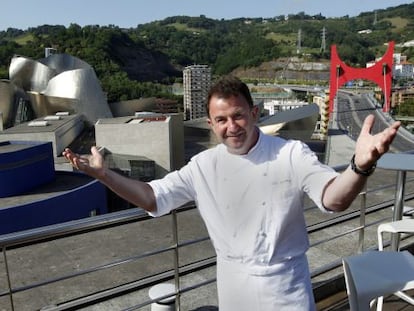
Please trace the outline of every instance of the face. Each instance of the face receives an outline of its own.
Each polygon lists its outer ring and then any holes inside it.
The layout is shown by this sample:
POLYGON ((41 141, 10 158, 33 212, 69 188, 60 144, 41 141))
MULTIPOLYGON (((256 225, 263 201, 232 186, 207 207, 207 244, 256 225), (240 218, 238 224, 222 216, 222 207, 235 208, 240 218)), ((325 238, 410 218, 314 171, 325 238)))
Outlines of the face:
POLYGON ((246 99, 241 95, 237 96, 232 96, 228 98, 223 98, 215 96, 211 97, 209 105, 209 115, 208 122, 218 139, 227 146, 229 152, 235 154, 247 154, 250 149, 254 146, 257 141, 259 135, 255 125, 257 118, 258 110, 257 106, 250 108, 246 99))

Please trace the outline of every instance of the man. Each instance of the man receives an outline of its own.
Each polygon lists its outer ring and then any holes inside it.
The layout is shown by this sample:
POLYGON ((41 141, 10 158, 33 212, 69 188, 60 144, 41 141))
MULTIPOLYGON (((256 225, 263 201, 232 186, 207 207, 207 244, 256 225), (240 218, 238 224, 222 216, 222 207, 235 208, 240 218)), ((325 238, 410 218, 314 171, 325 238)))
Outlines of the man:
POLYGON ((126 178, 104 167, 102 157, 94 146, 91 156, 78 156, 67 149, 63 154, 75 167, 96 178, 124 198, 155 216, 163 215, 189 201, 194 200, 206 225, 217 254, 217 285, 220 311, 247 310, 315 310, 306 252, 309 246, 303 210, 304 194, 308 195, 322 211, 343 211, 348 207, 361 190, 380 156, 387 151, 400 125, 399 121, 376 135, 369 134, 374 122, 374 116, 367 116, 358 139, 352 163, 341 175, 329 167, 320 163, 314 153, 303 143, 265 135, 255 126, 258 116, 258 108, 254 106, 248 87, 236 77, 225 77, 211 88, 207 101, 208 123, 221 143, 215 147, 194 156, 188 164, 178 171, 173 172, 161 179, 146 183, 126 178))

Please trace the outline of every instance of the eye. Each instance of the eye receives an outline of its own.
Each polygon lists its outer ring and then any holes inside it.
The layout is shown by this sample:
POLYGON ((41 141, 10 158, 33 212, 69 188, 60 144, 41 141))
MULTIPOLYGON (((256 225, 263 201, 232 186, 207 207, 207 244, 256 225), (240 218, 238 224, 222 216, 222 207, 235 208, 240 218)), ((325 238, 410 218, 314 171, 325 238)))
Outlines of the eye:
POLYGON ((223 118, 216 118, 215 120, 217 124, 221 124, 225 123, 225 119, 223 118))

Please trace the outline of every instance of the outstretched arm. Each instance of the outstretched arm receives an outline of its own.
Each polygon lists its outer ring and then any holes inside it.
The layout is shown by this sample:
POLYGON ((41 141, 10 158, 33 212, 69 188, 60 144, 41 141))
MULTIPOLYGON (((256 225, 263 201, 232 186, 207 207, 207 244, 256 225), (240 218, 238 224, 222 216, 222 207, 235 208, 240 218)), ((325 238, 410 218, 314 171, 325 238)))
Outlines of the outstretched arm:
MULTIPOLYGON (((375 119, 374 115, 369 115, 364 121, 361 131, 356 143, 354 162, 357 168, 361 171, 366 171, 373 167, 381 156, 388 151, 391 144, 397 133, 400 126, 400 122, 396 122, 378 134, 372 135, 371 132, 375 119)), ((322 202, 327 209, 334 211, 342 211, 349 207, 352 202, 361 191, 368 177, 357 173, 349 167, 343 173, 331 181, 326 187, 323 196, 322 202)))
POLYGON ((113 191, 126 200, 137 206, 142 208, 150 212, 156 212, 156 202, 153 190, 147 183, 125 177, 105 167, 103 162, 103 158, 96 147, 91 147, 91 155, 79 155, 74 153, 69 149, 65 149, 63 156, 70 162, 72 166, 79 170, 84 172, 92 177, 97 179, 113 191))

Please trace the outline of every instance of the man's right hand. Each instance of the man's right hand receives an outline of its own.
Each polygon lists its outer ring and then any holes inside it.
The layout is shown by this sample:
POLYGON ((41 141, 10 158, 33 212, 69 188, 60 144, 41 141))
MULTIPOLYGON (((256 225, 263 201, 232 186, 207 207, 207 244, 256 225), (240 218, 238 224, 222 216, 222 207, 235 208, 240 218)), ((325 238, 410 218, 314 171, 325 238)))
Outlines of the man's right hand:
POLYGON ((103 157, 94 145, 91 149, 91 154, 87 155, 80 155, 73 152, 68 148, 65 149, 62 154, 71 164, 75 168, 86 173, 91 176, 98 179, 102 179, 105 174, 105 169, 103 163, 103 157))

